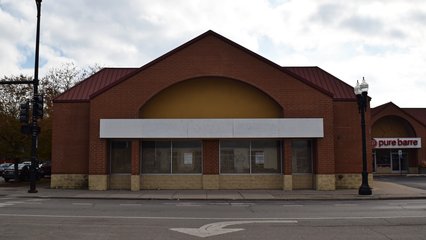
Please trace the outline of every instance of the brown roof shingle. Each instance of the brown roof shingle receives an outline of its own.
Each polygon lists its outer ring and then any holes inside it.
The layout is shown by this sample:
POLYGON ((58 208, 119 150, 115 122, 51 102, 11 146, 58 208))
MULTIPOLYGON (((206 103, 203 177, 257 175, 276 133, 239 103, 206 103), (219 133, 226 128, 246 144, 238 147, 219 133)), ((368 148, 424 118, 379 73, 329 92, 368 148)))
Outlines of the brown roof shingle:
POLYGON ((426 126, 426 108, 403 108, 403 110, 404 110, 411 115, 421 122, 426 126))
POLYGON ((332 97, 336 100, 345 100, 354 101, 356 98, 352 87, 325 71, 318 67, 282 67, 259 55, 216 33, 210 30, 164 55, 139 68, 105 68, 75 86, 54 99, 55 102, 74 102, 89 101, 91 97, 93 97, 114 86, 129 77, 151 66, 157 62, 183 49, 187 46, 208 36, 213 36, 246 52, 256 58, 281 70, 283 73, 291 75, 308 85, 332 97))
POLYGON ((321 88, 333 94, 333 98, 336 100, 357 100, 352 87, 331 74, 316 66, 312 67, 283 67, 283 68, 296 74, 308 81, 321 88))
POLYGON ((79 83, 70 89, 66 91, 54 99, 54 102, 84 102, 90 100, 90 96, 98 91, 115 83, 120 79, 133 72, 139 68, 104 68, 99 71, 88 78, 79 83))

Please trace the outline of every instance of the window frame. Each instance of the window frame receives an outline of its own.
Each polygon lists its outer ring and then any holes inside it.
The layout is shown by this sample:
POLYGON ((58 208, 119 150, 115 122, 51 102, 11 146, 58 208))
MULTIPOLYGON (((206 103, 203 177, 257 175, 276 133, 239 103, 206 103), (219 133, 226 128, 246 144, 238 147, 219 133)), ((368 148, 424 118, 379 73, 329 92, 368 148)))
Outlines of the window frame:
POLYGON ((292 156, 290 160, 291 160, 291 169, 292 175, 313 175, 314 173, 314 143, 313 139, 308 139, 302 138, 300 139, 291 139, 291 156, 292 156), (302 140, 310 143, 310 156, 311 172, 301 173, 293 172, 293 142, 296 141, 302 141, 302 140))
POLYGON ((132 140, 128 139, 110 139, 106 142, 108 142, 108 165, 109 174, 112 175, 131 175, 132 167, 132 140), (128 145, 128 151, 130 152, 129 159, 130 157, 129 162, 130 166, 129 172, 113 172, 112 156, 112 150, 113 150, 112 146, 113 142, 126 142, 128 145))
POLYGON ((220 139, 219 142, 219 175, 282 175, 283 173, 283 141, 280 139, 220 139), (222 142, 225 141, 248 141, 249 143, 248 153, 249 155, 249 172, 245 173, 236 173, 238 172, 230 173, 223 173, 222 170, 222 142), (277 172, 253 172, 253 168, 252 164, 253 160, 252 157, 252 153, 253 149, 252 144, 253 141, 259 141, 264 140, 273 141, 277 143, 278 150, 277 163, 279 163, 278 170, 277 172))
POLYGON ((202 139, 141 139, 140 142, 140 156, 139 160, 140 168, 139 174, 142 175, 202 175, 203 173, 203 143, 202 139), (196 141, 200 143, 200 172, 188 173, 174 173, 173 170, 173 142, 178 142, 176 141, 183 142, 194 142, 196 141), (170 149, 169 147, 170 153, 170 171, 167 173, 152 173, 142 172, 144 168, 143 167, 143 142, 169 142, 170 144, 170 149))

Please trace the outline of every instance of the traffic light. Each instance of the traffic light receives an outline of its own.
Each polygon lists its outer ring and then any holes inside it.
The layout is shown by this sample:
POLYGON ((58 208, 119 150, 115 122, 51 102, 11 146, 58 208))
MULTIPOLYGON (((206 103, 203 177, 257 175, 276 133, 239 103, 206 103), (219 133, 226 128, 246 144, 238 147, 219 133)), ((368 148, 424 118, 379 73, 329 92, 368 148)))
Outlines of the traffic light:
POLYGON ((20 106, 19 121, 20 119, 21 124, 27 125, 29 120, 29 103, 28 99, 25 103, 21 103, 20 106))
POLYGON ((43 96, 41 95, 36 95, 35 94, 34 99, 33 111, 35 111, 34 117, 35 116, 40 119, 44 118, 43 117, 43 96))

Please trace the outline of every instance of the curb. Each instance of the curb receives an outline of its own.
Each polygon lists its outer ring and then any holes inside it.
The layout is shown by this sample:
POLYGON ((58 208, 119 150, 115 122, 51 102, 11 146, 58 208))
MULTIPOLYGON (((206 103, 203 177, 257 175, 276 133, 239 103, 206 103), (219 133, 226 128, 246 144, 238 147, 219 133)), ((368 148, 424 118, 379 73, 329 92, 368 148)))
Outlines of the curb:
POLYGON ((285 201, 283 202, 290 201, 355 201, 378 200, 407 200, 426 199, 426 196, 383 196, 359 197, 354 196, 350 197, 311 197, 277 198, 251 198, 249 199, 245 198, 241 199, 231 198, 197 198, 192 197, 184 198, 186 197, 180 198, 169 197, 171 198, 149 197, 144 198, 142 197, 106 197, 86 196, 82 197, 76 196, 46 196, 48 195, 40 196, 30 196, 16 195, 18 196, 10 195, 0 195, 1 196, 7 196, 24 199, 32 198, 45 199, 76 199, 99 200, 129 200, 152 201, 228 201, 232 202, 241 201, 245 202, 256 201, 272 202, 285 201))

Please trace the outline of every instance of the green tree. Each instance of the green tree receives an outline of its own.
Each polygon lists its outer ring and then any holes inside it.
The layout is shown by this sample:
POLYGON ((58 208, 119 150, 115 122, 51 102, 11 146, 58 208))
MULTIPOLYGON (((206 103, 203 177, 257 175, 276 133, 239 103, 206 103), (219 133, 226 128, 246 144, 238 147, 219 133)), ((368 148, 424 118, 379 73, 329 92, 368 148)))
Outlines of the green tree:
MULTIPOLYGON (((0 161, 17 159, 26 159, 30 158, 31 136, 25 135, 20 132, 19 111, 19 105, 32 97, 33 87, 31 84, 16 84, 6 85, 2 84, 0 87, 0 161)), ((42 160, 51 158, 52 113, 53 109, 53 99, 60 94, 74 86, 74 85, 100 70, 99 65, 94 65, 82 68, 77 67, 72 63, 67 63, 59 67, 50 69, 44 77, 40 79, 39 92, 44 98, 44 116, 38 123, 41 128, 38 144, 38 158, 42 160)), ((0 81, 4 82, 19 81, 31 81, 32 77, 21 75, 19 76, 5 76, 0 81)))
MULTIPOLYGON (((27 153, 29 153, 30 141, 29 136, 21 134, 20 130, 19 113, 19 105, 29 99, 32 87, 28 84, 14 84, 12 85, 0 85, 0 160, 13 160, 17 158, 21 159, 27 157, 28 159, 27 153)), ((29 81, 32 79, 27 76, 19 75, 21 76, 15 76, 5 77, 0 81, 29 81)))

